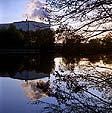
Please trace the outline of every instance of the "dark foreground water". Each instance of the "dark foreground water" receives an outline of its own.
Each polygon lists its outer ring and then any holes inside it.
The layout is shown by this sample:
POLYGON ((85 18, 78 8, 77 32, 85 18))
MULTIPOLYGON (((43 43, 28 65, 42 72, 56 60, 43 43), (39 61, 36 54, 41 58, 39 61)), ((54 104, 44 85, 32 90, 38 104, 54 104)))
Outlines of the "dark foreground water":
POLYGON ((4 55, 6 56, 1 55, 0 58, 0 113, 112 113, 112 55, 103 55, 91 56, 83 58, 77 57, 69 57, 65 58, 61 57, 55 57, 52 55, 35 55, 31 56, 13 55, 15 56, 8 55, 4 55))

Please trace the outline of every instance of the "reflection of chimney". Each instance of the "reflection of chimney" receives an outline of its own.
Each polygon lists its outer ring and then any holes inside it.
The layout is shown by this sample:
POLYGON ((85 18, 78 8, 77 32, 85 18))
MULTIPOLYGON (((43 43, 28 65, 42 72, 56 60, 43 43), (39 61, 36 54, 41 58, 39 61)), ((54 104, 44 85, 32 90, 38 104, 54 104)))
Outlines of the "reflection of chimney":
POLYGON ((26 84, 28 84, 28 80, 25 80, 26 84))
POLYGON ((29 22, 27 17, 26 21, 28 26, 27 25, 27 30, 29 33, 29 22))
POLYGON ((28 85, 29 75, 29 71, 26 71, 25 76, 25 81, 28 85))

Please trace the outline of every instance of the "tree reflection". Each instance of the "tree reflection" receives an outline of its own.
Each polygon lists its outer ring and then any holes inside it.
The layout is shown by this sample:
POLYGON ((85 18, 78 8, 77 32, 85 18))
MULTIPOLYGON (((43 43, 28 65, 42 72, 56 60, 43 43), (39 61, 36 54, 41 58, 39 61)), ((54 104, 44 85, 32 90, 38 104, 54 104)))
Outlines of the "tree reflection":
POLYGON ((101 54, 103 55, 94 55, 88 56, 88 60, 92 63, 95 63, 100 61, 101 59, 104 64, 112 64, 112 55, 110 54, 105 55, 101 54))
POLYGON ((108 68, 103 68, 94 64, 93 64, 89 61, 88 61, 84 63, 80 62, 76 65, 77 64, 73 62, 68 63, 68 61, 60 63, 60 68, 58 71, 54 71, 53 75, 55 78, 53 79, 52 86, 49 96, 56 99, 57 100, 57 104, 53 104, 48 102, 41 101, 39 100, 31 102, 32 104, 36 104, 37 105, 41 104, 43 108, 42 110, 47 112, 44 113, 51 113, 49 112, 58 113, 56 112, 65 113, 107 113, 111 113, 112 111, 112 69, 108 68), (74 67, 72 66, 72 67, 69 65, 75 65, 74 67))
POLYGON ((75 74, 77 73, 62 74, 56 73, 56 80, 52 83, 54 83, 53 88, 52 92, 51 90, 51 95, 55 97, 59 103, 60 104, 64 104, 66 109, 66 112, 86 112, 102 112, 104 113, 111 112, 112 106, 112 101, 111 97, 112 91, 112 83, 109 82, 112 78, 108 78, 102 80, 102 78, 95 76, 96 74, 99 75, 98 73, 93 74, 95 75, 89 74, 75 74), (108 81, 106 80, 108 79, 108 81))
POLYGON ((103 67, 94 63, 98 62, 97 58, 103 62, 106 63, 110 63, 111 61, 111 57, 104 55, 105 56, 92 57, 94 58, 93 60, 91 55, 91 57, 83 58, 78 57, 76 58, 70 57, 72 58, 62 58, 62 62, 59 63, 59 65, 58 70, 51 71, 54 67, 54 57, 48 55, 44 56, 38 55, 36 56, 28 56, 14 57, 16 58, 9 56, 11 57, 2 57, 1 61, 0 70, 1 73, 9 73, 9 75, 13 75, 13 79, 18 72, 21 74, 24 70, 27 72, 33 72, 38 73, 40 72, 47 73, 52 76, 48 82, 38 81, 25 82, 25 84, 22 84, 25 89, 26 87, 25 94, 31 98, 30 104, 37 104, 35 105, 40 106, 39 111, 40 109, 39 113, 43 112, 50 113, 81 113, 85 112, 86 113, 111 113, 112 111, 112 69, 108 67, 103 67), (40 98, 46 95, 47 95, 49 96, 47 101, 42 101, 40 98), (28 87, 28 90, 30 86, 31 91, 27 90, 28 87), (90 62, 88 59, 90 59, 91 58, 90 62), (50 87, 49 89, 49 85, 51 85, 50 87), (53 100, 54 98, 55 102, 53 100), (4 60, 2 59, 5 58, 4 60), (6 59, 9 58, 11 59, 6 59), (14 67, 9 67, 12 66, 14 67), (51 99, 50 101, 48 100, 51 99))
POLYGON ((21 64, 23 61, 23 59, 24 57, 20 55, 14 55, 16 56, 8 55, 0 55, 0 73, 3 73, 1 74, 5 73, 4 74, 9 73, 10 76, 14 76, 16 72, 20 70, 21 68, 21 64))
MULTIPOLYGON (((46 54, 47 55, 43 55, 37 54, 39 55, 24 55, 26 56, 20 55, 1 55, 0 58, 0 71, 1 75, 0 76, 7 76, 15 78, 15 76, 21 75, 21 77, 27 74, 28 76, 29 72, 33 74, 36 74, 36 72, 38 77, 38 72, 40 77, 41 75, 41 73, 45 73, 49 75, 52 70, 54 67, 54 63, 53 58, 54 60, 54 55, 46 54)), ((21 78, 22 79, 25 77, 21 78)))

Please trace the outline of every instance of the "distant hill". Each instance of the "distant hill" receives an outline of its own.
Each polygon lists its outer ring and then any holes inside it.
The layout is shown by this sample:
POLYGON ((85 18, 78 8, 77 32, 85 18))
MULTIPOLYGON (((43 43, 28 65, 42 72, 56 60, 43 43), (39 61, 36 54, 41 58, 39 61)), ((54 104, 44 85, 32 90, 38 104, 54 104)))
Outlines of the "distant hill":
POLYGON ((28 31, 35 31, 39 29, 50 29, 50 25, 48 24, 42 23, 42 22, 28 21, 27 20, 25 21, 15 22, 7 24, 0 24, 0 29, 3 28, 9 28, 10 25, 13 25, 17 28, 15 29, 26 31, 30 30, 28 31))

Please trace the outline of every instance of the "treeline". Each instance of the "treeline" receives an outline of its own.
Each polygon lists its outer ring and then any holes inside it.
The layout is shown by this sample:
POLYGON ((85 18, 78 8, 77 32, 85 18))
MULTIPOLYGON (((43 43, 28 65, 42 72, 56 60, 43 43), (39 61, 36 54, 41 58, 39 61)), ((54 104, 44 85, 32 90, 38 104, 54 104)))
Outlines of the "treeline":
POLYGON ((24 36, 20 31, 15 29, 15 27, 11 25, 8 29, 4 28, 0 29, 0 49, 11 49, 24 48, 24 36))
POLYGON ((112 52, 112 33, 108 33, 108 34, 101 38, 90 39, 88 42, 84 42, 84 39, 82 42, 83 37, 81 40, 81 36, 77 35, 76 36, 75 38, 67 38, 63 44, 62 50, 63 52, 63 54, 68 55, 66 54, 71 55, 85 55, 96 54, 103 53, 112 52))
POLYGON ((101 38, 97 38, 89 40, 90 41, 85 41, 83 36, 78 35, 73 32, 74 33, 64 33, 64 35, 61 35, 64 40, 62 45, 61 43, 61 47, 59 44, 55 44, 55 32, 50 29, 39 30, 35 31, 27 31, 17 30, 15 26, 11 25, 10 26, 8 29, 4 28, 0 29, 0 49, 36 49, 42 52, 48 51, 59 52, 64 55, 85 55, 96 54, 110 52, 112 51, 112 33, 108 33, 108 34, 101 38))
POLYGON ((49 49, 53 48, 54 44, 54 40, 55 40, 54 36, 54 32, 52 30, 48 29, 33 31, 27 31, 17 30, 15 26, 11 25, 10 26, 8 29, 4 28, 0 29, 0 49, 49 49))

